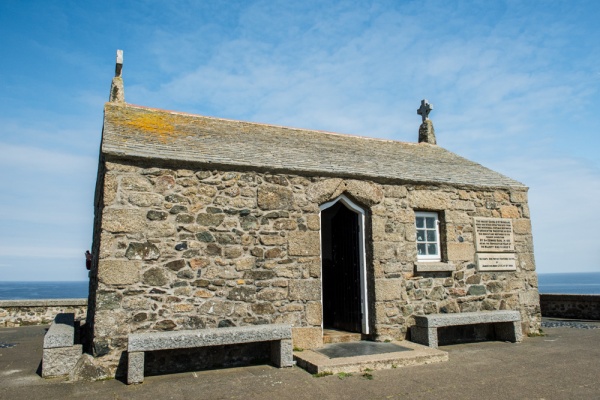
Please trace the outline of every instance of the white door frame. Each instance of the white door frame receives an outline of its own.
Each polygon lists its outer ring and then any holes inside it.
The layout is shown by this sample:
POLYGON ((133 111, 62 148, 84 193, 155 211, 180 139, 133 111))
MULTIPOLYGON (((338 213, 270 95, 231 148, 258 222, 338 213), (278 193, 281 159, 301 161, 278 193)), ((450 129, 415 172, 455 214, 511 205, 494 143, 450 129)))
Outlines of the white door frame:
MULTIPOLYGON (((359 256, 361 305, 362 317, 362 334, 369 334, 368 294, 367 287, 365 244, 365 235, 364 231, 365 227, 365 210, 350 200, 349 198, 342 194, 335 199, 320 206, 320 212, 319 216, 321 220, 321 212, 335 205, 336 203, 341 202, 352 211, 358 214, 359 230, 359 256)), ((320 237, 321 254, 321 281, 323 276, 322 265, 322 237, 320 237)), ((321 302, 323 305, 323 292, 322 294, 321 302)), ((321 229, 320 232, 320 236, 322 235, 321 229)))

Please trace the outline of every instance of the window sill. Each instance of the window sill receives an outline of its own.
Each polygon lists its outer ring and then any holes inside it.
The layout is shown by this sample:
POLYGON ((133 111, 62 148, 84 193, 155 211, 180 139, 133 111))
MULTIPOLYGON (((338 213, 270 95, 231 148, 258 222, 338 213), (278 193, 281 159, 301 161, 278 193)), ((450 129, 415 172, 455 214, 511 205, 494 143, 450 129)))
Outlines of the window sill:
POLYGON ((416 272, 451 272, 456 271, 456 265, 446 262, 415 262, 415 268, 416 272))

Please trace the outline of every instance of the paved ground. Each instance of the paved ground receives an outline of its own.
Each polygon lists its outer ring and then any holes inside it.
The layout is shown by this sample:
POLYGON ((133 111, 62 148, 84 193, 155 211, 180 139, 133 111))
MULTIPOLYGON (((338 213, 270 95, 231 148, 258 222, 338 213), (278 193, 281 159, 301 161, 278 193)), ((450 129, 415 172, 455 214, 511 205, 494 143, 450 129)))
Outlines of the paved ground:
POLYGON ((67 382, 61 379, 45 380, 38 375, 42 343, 45 327, 23 327, 19 328, 0 328, 0 399, 247 399, 453 399, 600 399, 600 329, 577 329, 568 327, 546 328, 547 337, 528 338, 521 344, 490 342, 442 346, 449 353, 450 362, 370 372, 372 380, 357 374, 348 377, 332 376, 317 378, 296 367, 282 370, 266 365, 148 377, 142 385, 128 386, 117 380, 97 382, 67 382), (12 343, 15 347, 4 347, 12 343))

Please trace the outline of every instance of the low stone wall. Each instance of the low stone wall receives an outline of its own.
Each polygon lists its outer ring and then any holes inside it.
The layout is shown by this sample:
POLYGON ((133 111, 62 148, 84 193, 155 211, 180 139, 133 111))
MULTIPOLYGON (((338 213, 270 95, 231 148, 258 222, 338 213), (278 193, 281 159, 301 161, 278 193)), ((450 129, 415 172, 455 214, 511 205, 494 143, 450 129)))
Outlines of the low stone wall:
POLYGON ((80 320, 85 319, 87 308, 87 299, 47 299, 43 300, 0 300, 0 327, 14 327, 32 325, 39 325, 50 324, 58 313, 75 313, 75 320, 80 320))
POLYGON ((600 295, 585 295, 563 294, 540 294, 540 303, 542 315, 544 317, 566 318, 575 319, 600 320, 600 295))

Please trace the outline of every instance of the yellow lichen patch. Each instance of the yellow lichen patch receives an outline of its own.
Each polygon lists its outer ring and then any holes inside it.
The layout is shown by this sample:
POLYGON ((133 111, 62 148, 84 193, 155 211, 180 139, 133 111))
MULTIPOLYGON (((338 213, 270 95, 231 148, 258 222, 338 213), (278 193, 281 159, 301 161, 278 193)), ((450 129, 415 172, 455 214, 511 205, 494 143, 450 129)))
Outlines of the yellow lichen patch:
POLYGON ((141 133, 157 135, 160 141, 164 143, 170 140, 175 132, 175 119, 172 115, 153 113, 137 113, 122 121, 123 124, 141 133))
POLYGON ((177 135, 184 133, 182 129, 178 129, 178 127, 194 125, 198 125, 197 121, 186 116, 160 110, 145 110, 137 108, 125 106, 115 106, 111 104, 106 106, 106 115, 107 119, 113 126, 125 128, 125 133, 133 133, 146 135, 150 141, 156 141, 166 143, 174 140, 177 135))

